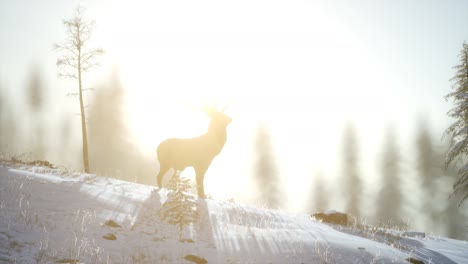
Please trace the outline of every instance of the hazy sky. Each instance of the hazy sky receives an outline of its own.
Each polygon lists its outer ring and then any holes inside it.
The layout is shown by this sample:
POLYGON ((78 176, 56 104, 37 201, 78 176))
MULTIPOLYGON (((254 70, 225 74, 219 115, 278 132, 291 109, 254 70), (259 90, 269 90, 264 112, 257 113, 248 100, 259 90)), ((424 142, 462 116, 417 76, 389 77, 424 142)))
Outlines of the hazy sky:
MULTIPOLYGON (((124 86, 128 91, 129 122, 140 145, 151 155, 162 138, 173 135, 186 136, 202 133, 206 126, 206 119, 201 112, 191 109, 201 107, 206 101, 217 100, 222 104, 232 102, 228 112, 233 118, 226 147, 207 173, 205 189, 215 195, 241 196, 246 192, 251 171, 254 129, 257 121, 266 122, 271 129, 278 162, 287 187, 295 192, 292 208, 299 208, 306 199, 300 199, 308 190, 310 178, 319 170, 326 177, 335 178, 341 170, 339 166, 342 128, 348 121, 353 122, 359 135, 363 175, 371 183, 378 179, 376 164, 385 126, 391 125, 396 129, 405 158, 411 163, 411 146, 414 142, 416 124, 419 118, 425 118, 433 130, 433 137, 438 140, 449 123, 446 113, 452 105, 443 99, 451 87, 450 81, 464 40, 468 40, 468 1, 173 1, 47 1, 0 0, 0 89, 14 96, 17 105, 33 66, 38 67, 51 96, 50 103, 51 118, 57 119, 77 111, 77 102, 64 96, 75 87, 73 82, 57 80, 56 57, 51 45, 64 39, 62 19, 71 17, 76 6, 80 3, 87 9, 87 16, 96 20, 95 43, 106 50, 100 69, 86 76, 85 85, 94 86, 102 84, 113 70, 118 69, 124 86)), ((79 118, 70 117, 77 125, 79 118)))

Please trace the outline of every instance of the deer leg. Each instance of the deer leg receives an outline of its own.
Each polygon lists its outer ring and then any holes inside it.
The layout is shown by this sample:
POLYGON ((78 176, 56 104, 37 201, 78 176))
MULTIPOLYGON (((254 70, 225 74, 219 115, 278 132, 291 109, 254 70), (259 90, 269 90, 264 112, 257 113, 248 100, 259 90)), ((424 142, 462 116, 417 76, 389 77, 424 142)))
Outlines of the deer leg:
POLYGON ((196 176, 197 188, 198 192, 198 196, 201 198, 206 198, 204 191, 204 177, 206 172, 208 168, 208 166, 198 166, 196 167, 195 168, 196 176))
POLYGON ((162 180, 164 176, 167 172, 169 168, 165 167, 167 166, 160 165, 160 169, 158 174, 157 177, 157 183, 158 187, 162 187, 162 180))

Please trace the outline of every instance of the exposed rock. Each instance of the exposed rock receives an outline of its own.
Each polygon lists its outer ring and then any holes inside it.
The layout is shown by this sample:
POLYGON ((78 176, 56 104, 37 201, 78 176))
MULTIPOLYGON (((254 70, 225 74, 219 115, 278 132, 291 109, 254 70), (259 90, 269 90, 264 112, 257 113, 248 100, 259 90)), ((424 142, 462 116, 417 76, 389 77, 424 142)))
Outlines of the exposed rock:
POLYGON ((36 160, 31 162, 28 164, 38 166, 45 167, 53 169, 56 167, 53 164, 48 161, 40 160, 36 160))
POLYGON ((403 235, 402 236, 410 237, 425 238, 426 234, 423 232, 405 232, 401 234, 403 235))
POLYGON ((199 257, 194 255, 186 255, 184 258, 185 260, 199 264, 205 264, 209 262, 204 258, 199 257))
POLYGON ((348 223, 348 218, 349 218, 347 214, 335 211, 330 211, 326 212, 322 212, 313 214, 312 217, 323 222, 340 225, 346 226, 348 223))
POLYGON ((65 259, 56 260, 55 263, 71 264, 77 264, 81 261, 80 260, 74 259, 65 258, 65 259))
POLYGON ((105 235, 104 234, 103 238, 109 240, 116 240, 117 238, 114 234, 110 233, 109 233, 105 235))
POLYGON ((423 261, 412 257, 411 257, 404 259, 410 263, 415 264, 425 264, 423 261))
POLYGON ((118 224, 114 221, 112 220, 111 220, 107 220, 104 224, 111 227, 119 228, 122 226, 118 224))
POLYGON ((12 158, 11 156, 11 161, 15 164, 19 164, 35 166, 50 168, 50 169, 54 169, 56 168, 53 164, 48 161, 42 160, 26 161, 21 158, 22 157, 13 156, 12 158))

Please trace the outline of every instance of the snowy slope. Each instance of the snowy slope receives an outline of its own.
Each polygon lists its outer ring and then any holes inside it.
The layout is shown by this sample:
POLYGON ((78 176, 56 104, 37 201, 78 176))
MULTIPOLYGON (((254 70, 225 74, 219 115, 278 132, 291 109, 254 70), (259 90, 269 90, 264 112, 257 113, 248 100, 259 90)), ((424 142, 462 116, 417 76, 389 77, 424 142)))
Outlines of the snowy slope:
POLYGON ((204 259, 209 263, 409 263, 404 259, 411 258, 419 259, 427 263, 468 263, 468 242, 432 237, 404 236, 398 231, 378 229, 367 230, 350 227, 341 227, 329 225, 312 220, 308 215, 261 209, 223 201, 198 199, 199 222, 183 232, 187 242, 179 242, 177 228, 161 221, 158 212, 167 195, 167 190, 88 174, 66 173, 56 170, 37 167, 12 165, 4 162, 0 164, 0 263, 193 263, 183 258, 190 254, 204 259), (112 227, 115 222, 120 227, 112 227))

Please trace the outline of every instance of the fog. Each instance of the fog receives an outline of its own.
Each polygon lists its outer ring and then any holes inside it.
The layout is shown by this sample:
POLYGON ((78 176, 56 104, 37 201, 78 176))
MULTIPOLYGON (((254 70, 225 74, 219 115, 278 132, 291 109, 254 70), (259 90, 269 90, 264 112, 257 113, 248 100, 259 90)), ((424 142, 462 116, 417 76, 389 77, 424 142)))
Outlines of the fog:
MULTIPOLYGON (((458 197, 450 196, 456 176, 456 168, 445 169, 443 160, 451 139, 441 137, 451 120, 445 114, 452 105, 443 98, 449 91, 461 44, 466 37, 468 18, 462 3, 443 6, 434 3, 425 5, 384 3, 380 6, 369 2, 362 5, 329 3, 318 1, 299 4, 257 2, 234 5, 209 3, 178 5, 97 1, 83 4, 95 28, 89 45, 105 49, 98 66, 83 74, 84 96, 91 173, 155 186, 159 166, 155 151, 160 141, 170 137, 194 137, 206 132, 210 121, 203 108, 206 104, 229 105, 225 113, 232 117, 225 146, 210 166, 205 177, 205 190, 212 198, 309 213, 331 209, 347 211, 369 223, 393 224, 457 238, 466 238, 466 203, 457 209, 458 197)), ((0 45, 0 152, 3 159, 32 160, 47 160, 59 168, 71 171, 83 171, 80 113, 75 80, 57 78, 57 55, 52 46, 64 40, 66 32, 61 20, 71 18, 76 5, 47 3, 27 10, 23 1, 10 5, 0 4, 0 31, 2 38, 12 40, 0 45), (22 21, 16 16, 24 11, 26 18, 22 21), (20 32, 35 32, 34 38, 20 32)), ((194 185, 195 172, 188 167, 183 173, 194 185)))

